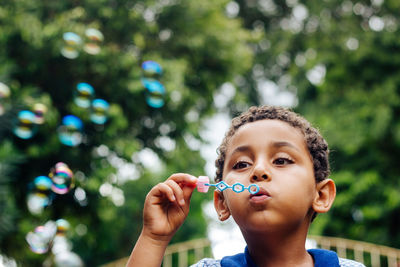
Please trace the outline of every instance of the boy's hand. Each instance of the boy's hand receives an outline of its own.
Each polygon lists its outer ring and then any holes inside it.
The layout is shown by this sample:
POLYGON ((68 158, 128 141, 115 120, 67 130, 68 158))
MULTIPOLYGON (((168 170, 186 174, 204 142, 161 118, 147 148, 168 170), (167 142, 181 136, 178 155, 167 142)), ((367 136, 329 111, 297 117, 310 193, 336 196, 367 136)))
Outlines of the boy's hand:
POLYGON ((188 214, 189 210, 190 199, 197 182, 197 178, 188 174, 179 173, 171 176, 164 182, 158 184, 152 188, 146 197, 143 214, 143 227, 142 234, 146 235, 154 240, 164 241, 169 242, 174 234, 183 223, 188 214))

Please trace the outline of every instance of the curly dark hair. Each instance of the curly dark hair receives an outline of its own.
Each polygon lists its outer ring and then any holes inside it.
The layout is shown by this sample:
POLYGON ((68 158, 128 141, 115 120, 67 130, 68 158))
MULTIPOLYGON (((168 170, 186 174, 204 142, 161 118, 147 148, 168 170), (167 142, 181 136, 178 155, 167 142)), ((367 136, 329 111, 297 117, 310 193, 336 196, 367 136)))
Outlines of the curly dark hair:
POLYGON ((223 176, 223 171, 225 160, 228 143, 240 127, 248 123, 260 120, 268 119, 273 120, 279 120, 287 123, 295 128, 299 129, 303 133, 305 141, 313 162, 315 179, 317 183, 325 179, 329 176, 330 170, 328 158, 329 152, 328 145, 325 139, 324 139, 316 128, 312 127, 310 123, 304 118, 291 110, 280 107, 266 106, 256 107, 251 107, 245 112, 233 119, 230 127, 217 151, 218 157, 215 162, 216 169, 216 174, 215 181, 220 182, 223 176))

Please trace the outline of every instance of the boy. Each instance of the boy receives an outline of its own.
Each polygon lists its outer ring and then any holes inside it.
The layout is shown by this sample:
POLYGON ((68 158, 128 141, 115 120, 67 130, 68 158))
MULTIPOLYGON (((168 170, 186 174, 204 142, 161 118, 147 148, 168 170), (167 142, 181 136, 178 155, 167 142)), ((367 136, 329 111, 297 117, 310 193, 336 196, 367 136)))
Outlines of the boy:
MULTIPOLYGON (((214 192, 214 205, 221 222, 232 216, 239 227, 247 244, 245 252, 232 256, 225 257, 221 260, 204 259, 193 266, 250 266, 254 267, 317 266, 364 266, 359 263, 337 257, 336 253, 324 250, 305 250, 305 242, 309 226, 317 213, 323 213, 329 210, 334 200, 336 192, 334 182, 329 178, 328 145, 316 129, 312 127, 305 119, 295 113, 283 108, 282 107, 252 107, 246 112, 232 120, 231 126, 218 150, 219 154, 216 164, 216 181, 224 181, 230 185, 239 182, 247 186, 252 183, 258 184, 260 191, 253 195, 246 191, 238 194, 228 190, 214 192)), ((174 174, 164 182, 153 187, 146 197, 142 232, 131 254, 127 266, 160 266, 167 245, 188 214, 191 195, 198 179, 188 174, 174 174)))

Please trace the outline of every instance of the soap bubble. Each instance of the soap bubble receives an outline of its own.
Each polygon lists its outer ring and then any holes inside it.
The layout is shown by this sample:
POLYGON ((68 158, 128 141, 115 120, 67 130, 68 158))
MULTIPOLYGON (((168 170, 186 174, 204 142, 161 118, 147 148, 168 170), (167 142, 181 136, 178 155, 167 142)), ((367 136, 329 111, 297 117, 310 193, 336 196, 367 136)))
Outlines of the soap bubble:
POLYGON ((90 117, 91 121, 95 123, 96 124, 104 124, 107 120, 107 115, 109 107, 109 103, 106 101, 102 99, 94 99, 92 103, 92 109, 90 117))
POLYGON ((30 214, 38 215, 42 213, 44 208, 50 204, 50 200, 49 195, 39 192, 32 192, 34 193, 29 193, 27 197, 27 204, 28 210, 32 213, 30 214))
POLYGON ((34 182, 34 186, 35 190, 39 191, 40 192, 46 193, 50 192, 52 185, 52 181, 49 177, 45 176, 39 176, 35 178, 33 184, 34 182))
POLYGON ((65 145, 75 147, 73 146, 78 146, 82 141, 83 136, 82 132, 83 126, 82 120, 77 117, 72 115, 66 115, 62 120, 62 125, 58 127, 57 132, 58 130, 58 135, 61 142, 65 145))
POLYGON ((63 36, 64 44, 61 50, 61 54, 65 57, 70 59, 74 59, 78 57, 79 53, 79 49, 81 45, 82 41, 81 37, 75 33, 71 32, 67 32, 63 34, 63 36))
POLYGON ((84 108, 88 108, 90 105, 91 100, 94 94, 94 89, 90 84, 86 83, 79 83, 76 88, 76 95, 74 101, 78 106, 84 108))
POLYGON ((33 107, 33 111, 35 115, 35 120, 36 124, 43 124, 45 120, 44 116, 46 113, 48 109, 47 108, 44 104, 39 103, 35 103, 33 107))
POLYGON ((26 110, 23 110, 18 113, 18 115, 13 131, 16 136, 22 139, 29 139, 35 134, 36 130, 36 118, 34 113, 30 111, 26 110))
POLYGON ((10 91, 9 87, 5 84, 1 82, 0 83, 0 99, 7 98, 10 96, 10 91))
POLYGON ((142 79, 142 83, 146 89, 146 101, 148 105, 154 108, 161 108, 164 104, 165 87, 158 81, 153 79, 142 79))
POLYGON ((100 44, 103 42, 104 38, 103 34, 98 30, 93 28, 89 28, 85 31, 85 35, 87 39, 87 40, 84 46, 84 50, 89 54, 94 55, 98 54, 101 51, 100 44))
POLYGON ((84 264, 81 258, 75 253, 67 250, 56 254, 54 258, 54 263, 56 267, 82 267, 85 265, 84 264))
POLYGON ((0 83, 0 116, 4 114, 5 110, 5 109, 1 102, 2 102, 2 99, 7 98, 10 96, 10 91, 9 87, 5 84, 1 82, 0 83))
POLYGON ((50 244, 54 237, 56 233, 56 224, 52 221, 48 221, 45 225, 36 227, 34 231, 30 231, 26 236, 26 240, 28 243, 31 250, 35 253, 39 254, 43 254, 47 252, 49 250, 50 244))
POLYGON ((73 173, 65 163, 59 162, 51 169, 49 176, 51 178, 52 182, 52 186, 51 188, 55 193, 60 194, 66 194, 70 189, 74 187, 74 184, 73 173))
POLYGON ((148 78, 154 78, 160 76, 162 73, 162 69, 159 63, 158 63, 154 61, 146 61, 142 63, 143 77, 148 78))
POLYGON ((65 234, 65 232, 69 230, 70 226, 69 222, 67 220, 63 219, 59 219, 56 221, 57 229, 57 234, 63 234, 61 235, 65 234))

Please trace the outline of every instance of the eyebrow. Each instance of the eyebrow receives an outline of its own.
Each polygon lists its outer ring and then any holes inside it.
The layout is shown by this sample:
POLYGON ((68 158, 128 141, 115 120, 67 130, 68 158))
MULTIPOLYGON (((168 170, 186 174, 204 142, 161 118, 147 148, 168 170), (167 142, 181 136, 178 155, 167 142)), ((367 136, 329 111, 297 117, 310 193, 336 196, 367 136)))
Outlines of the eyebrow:
POLYGON ((276 148, 284 147, 288 147, 296 150, 300 152, 300 150, 294 145, 289 142, 283 141, 279 141, 277 142, 273 142, 272 146, 276 148))

